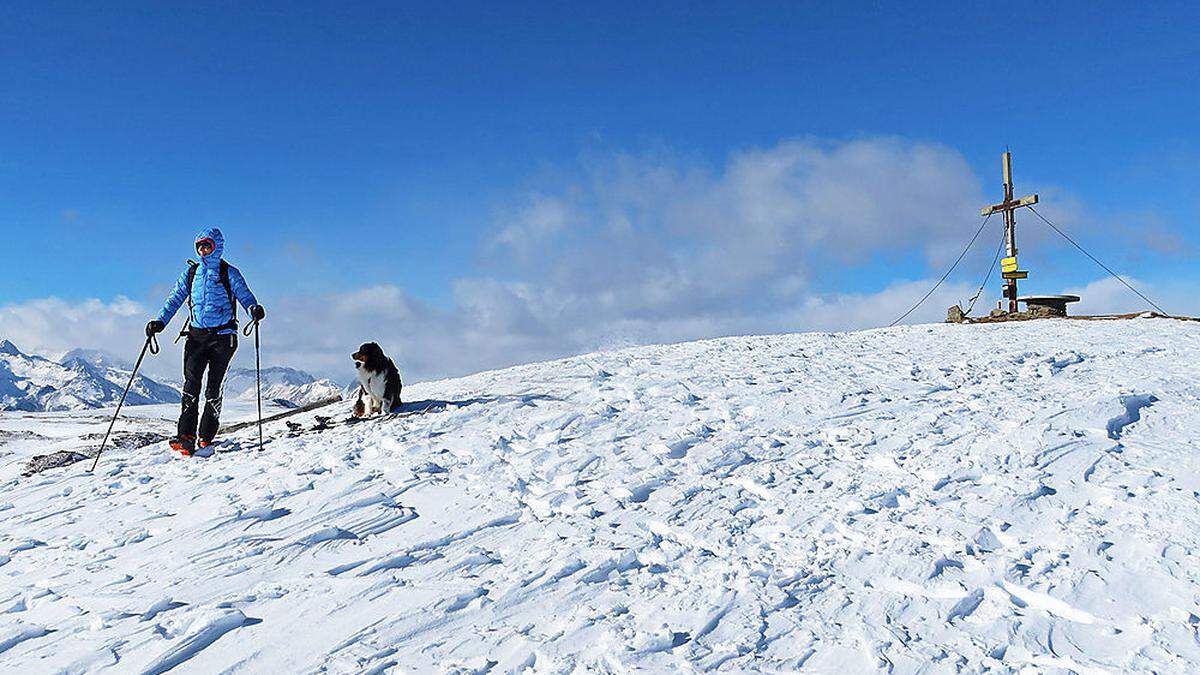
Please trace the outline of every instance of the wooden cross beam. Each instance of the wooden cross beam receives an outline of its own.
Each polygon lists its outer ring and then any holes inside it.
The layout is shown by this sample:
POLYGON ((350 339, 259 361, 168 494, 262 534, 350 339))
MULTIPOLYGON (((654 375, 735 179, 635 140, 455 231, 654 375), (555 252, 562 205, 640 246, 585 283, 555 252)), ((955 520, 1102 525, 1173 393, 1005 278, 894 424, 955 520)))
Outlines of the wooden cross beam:
POLYGON ((1035 205, 1039 203, 1039 198, 1037 194, 1032 194, 1017 200, 995 204, 982 208, 980 214, 984 216, 1006 210, 1013 210, 1017 208, 1035 205))

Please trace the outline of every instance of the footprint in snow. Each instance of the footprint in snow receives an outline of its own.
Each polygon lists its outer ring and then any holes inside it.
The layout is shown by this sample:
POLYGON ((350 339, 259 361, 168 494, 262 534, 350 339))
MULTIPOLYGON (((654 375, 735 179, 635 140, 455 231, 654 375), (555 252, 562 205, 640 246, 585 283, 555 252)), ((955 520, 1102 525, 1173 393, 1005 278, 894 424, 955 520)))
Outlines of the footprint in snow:
MULTIPOLYGON (((499 662, 486 657, 480 656, 461 663, 453 663, 448 665, 446 672, 450 675, 488 675, 499 662)), ((532 664, 528 667, 532 668, 532 664)))
POLYGON ((237 521, 251 521, 251 523, 271 521, 288 515, 291 513, 290 509, 280 507, 278 508, 273 508, 269 506, 263 506, 249 509, 240 513, 235 519, 237 521))
POLYGON ((260 623, 261 620, 248 618, 241 611, 235 610, 216 611, 202 615, 191 622, 181 637, 172 639, 172 646, 152 662, 142 671, 144 675, 158 675, 173 669, 191 659, 226 634, 240 627, 260 623))
POLYGON ((981 604, 985 596, 983 589, 975 589, 960 600, 952 607, 946 618, 947 623, 952 623, 957 620, 964 618, 972 614, 981 604))
POLYGON ((623 499, 631 503, 636 503, 638 504, 647 502, 653 492, 663 485, 664 480, 652 480, 631 488, 620 486, 612 490, 612 495, 619 499, 623 499))
POLYGON ((962 562, 946 557, 942 557, 934 563, 934 567, 928 578, 933 579, 938 577, 945 573, 947 569, 954 569, 963 570, 964 566, 962 562))
POLYGON ((343 540, 357 540, 360 538, 352 532, 333 526, 327 526, 299 539, 296 543, 305 547, 309 547, 328 542, 343 540))
POLYGON ((990 553, 1002 549, 1011 544, 1008 537, 1006 537, 990 527, 985 526, 978 531, 967 548, 968 552, 972 555, 977 555, 981 553, 990 553))
POLYGON ((903 488, 899 488, 888 491, 872 496, 866 500, 865 505, 864 512, 869 513, 876 513, 885 509, 899 508, 901 504, 901 498, 907 498, 908 494, 907 490, 903 488))
POLYGON ((657 444, 657 450, 666 457, 672 459, 682 459, 686 457, 689 451, 700 439, 694 435, 689 435, 682 438, 666 443, 657 444))
POLYGON ((449 601, 445 606, 445 613, 451 613, 456 612, 465 608, 478 599, 483 598, 488 595, 489 590, 483 587, 478 587, 459 594, 449 601))
POLYGON ((1077 352, 1072 351, 1062 354, 1047 358, 1046 361, 1050 366, 1051 374, 1056 374, 1063 369, 1069 366, 1079 364, 1084 362, 1084 357, 1077 352))
POLYGON ((1125 407, 1125 412, 1109 420, 1107 424, 1107 433, 1109 438, 1113 440, 1119 440, 1126 427, 1141 420, 1141 410, 1160 400, 1152 394, 1144 395, 1129 395, 1120 397, 1120 403, 1125 407))
POLYGON ((148 621, 153 619, 162 613, 175 609, 186 606, 186 603, 178 602, 169 597, 164 597, 154 603, 143 612, 137 615, 140 621, 148 621))
POLYGON ((657 630, 647 631, 637 636, 632 646, 636 652, 651 653, 670 651, 685 644, 691 640, 690 632, 674 631, 666 624, 662 624, 657 630))

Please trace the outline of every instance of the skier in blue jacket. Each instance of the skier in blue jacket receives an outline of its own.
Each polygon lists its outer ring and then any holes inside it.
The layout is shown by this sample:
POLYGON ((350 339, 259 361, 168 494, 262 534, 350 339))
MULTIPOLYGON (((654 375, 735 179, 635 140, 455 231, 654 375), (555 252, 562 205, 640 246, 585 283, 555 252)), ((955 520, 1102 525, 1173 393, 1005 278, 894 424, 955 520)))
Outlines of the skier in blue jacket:
POLYGON ((180 276, 156 318, 146 325, 147 337, 162 331, 186 300, 189 308, 189 319, 181 334, 187 336, 184 350, 182 407, 177 427, 177 435, 171 441, 171 447, 186 456, 193 455, 199 435, 199 446, 203 448, 211 443, 218 429, 222 403, 224 377, 237 346, 237 324, 235 298, 255 321, 261 321, 265 316, 264 310, 248 287, 240 271, 222 259, 224 239, 219 228, 206 228, 195 238, 195 249, 201 258, 199 263, 189 262, 189 266, 180 276), (208 373, 203 412, 197 429, 201 383, 206 369, 208 373))

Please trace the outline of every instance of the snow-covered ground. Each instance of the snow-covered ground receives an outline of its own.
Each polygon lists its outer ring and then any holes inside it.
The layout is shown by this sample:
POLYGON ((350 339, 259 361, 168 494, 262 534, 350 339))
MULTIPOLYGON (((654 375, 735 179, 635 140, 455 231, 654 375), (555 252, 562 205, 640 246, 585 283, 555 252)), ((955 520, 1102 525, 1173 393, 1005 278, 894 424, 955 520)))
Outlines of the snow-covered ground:
MULTIPOLYGON (((1163 320, 918 326, 854 333, 737 338, 605 353, 406 387, 409 409, 426 413, 286 437, 278 423, 264 453, 246 448, 192 461, 172 458, 163 445, 106 455, 94 477, 78 464, 23 480, 9 461, 0 475, 0 671, 202 672, 508 672, 758 670, 939 672, 1001 670, 1198 672, 1200 658, 1200 324, 1163 320)), ((46 416, 35 431, 50 436, 61 418, 46 416)))
MULTIPOLYGON (((39 412, 0 411, 0 482, 12 478, 31 457, 62 451, 72 451, 93 455, 110 423, 114 408, 75 411, 39 412)), ((114 426, 112 439, 120 440, 124 436, 159 436, 165 438, 174 435, 180 404, 123 406, 118 422, 114 426)), ((224 403, 222 426, 252 420, 258 415, 254 401, 237 400, 224 403)), ((263 415, 268 416, 286 411, 290 407, 264 402, 263 415)), ((11 485, 0 483, 0 504, 11 485)), ((112 450, 105 449, 105 457, 112 450)), ((149 447, 144 452, 155 451, 149 447)))

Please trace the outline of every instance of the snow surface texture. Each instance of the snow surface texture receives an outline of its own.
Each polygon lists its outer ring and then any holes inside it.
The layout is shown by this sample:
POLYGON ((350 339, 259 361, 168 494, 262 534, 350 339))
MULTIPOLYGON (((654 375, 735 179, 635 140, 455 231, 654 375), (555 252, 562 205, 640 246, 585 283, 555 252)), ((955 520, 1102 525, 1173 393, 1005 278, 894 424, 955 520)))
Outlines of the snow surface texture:
POLYGON ((594 355, 406 387, 409 416, 284 436, 277 425, 265 452, 241 449, 198 460, 174 460, 162 445, 108 455, 94 478, 77 465, 20 480, 9 462, 0 478, 0 671, 201 672, 486 672, 653 671, 978 672, 983 670, 1200 672, 1200 324, 1161 320, 902 327, 868 332, 725 339, 594 355))
MULTIPOLYGON (((79 456, 90 459, 95 457, 113 415, 113 409, 45 413, 0 412, 0 464, 22 465, 22 471, 40 472, 48 467, 69 464, 79 460, 79 456)), ((105 455, 119 448, 135 451, 152 443, 160 443, 174 435, 180 408, 177 404, 125 406, 108 440, 105 455)), ((227 424, 249 421, 257 417, 255 402, 233 401, 223 406, 222 423, 227 424)), ((292 407, 264 402, 263 417, 288 410, 292 407)), ((0 525, 7 514, 0 508, 0 525)), ((4 504, 4 493, 0 489, 0 505, 4 504)), ((9 476, 6 470, 0 472, 0 476, 9 476)))

